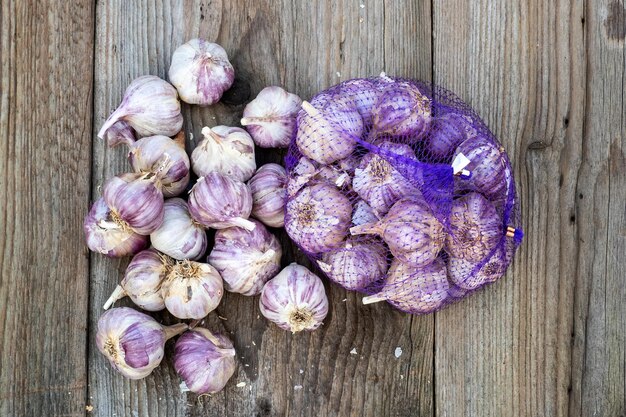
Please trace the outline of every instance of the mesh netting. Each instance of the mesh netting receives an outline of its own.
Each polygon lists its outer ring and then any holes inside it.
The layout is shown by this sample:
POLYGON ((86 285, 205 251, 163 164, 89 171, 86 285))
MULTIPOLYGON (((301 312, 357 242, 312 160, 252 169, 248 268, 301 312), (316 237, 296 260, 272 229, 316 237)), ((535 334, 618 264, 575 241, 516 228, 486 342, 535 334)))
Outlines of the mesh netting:
POLYGON ((400 310, 417 314, 430 313, 501 277, 505 272, 522 238, 512 170, 505 150, 473 110, 451 92, 416 81, 392 78, 383 74, 375 78, 349 80, 319 93, 309 102, 305 102, 298 116, 296 137, 291 142, 286 160, 289 179, 285 221, 285 228, 292 239, 330 280, 348 289, 366 293, 365 303, 385 300, 400 310))

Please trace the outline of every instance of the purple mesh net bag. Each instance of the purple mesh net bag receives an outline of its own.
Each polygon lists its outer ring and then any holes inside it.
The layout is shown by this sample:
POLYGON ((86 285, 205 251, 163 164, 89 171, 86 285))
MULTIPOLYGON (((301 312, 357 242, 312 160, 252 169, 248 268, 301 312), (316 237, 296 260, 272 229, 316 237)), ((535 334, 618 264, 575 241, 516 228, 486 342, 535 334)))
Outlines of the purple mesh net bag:
POLYGON ((437 310, 500 278, 505 272, 522 240, 513 174, 507 153, 479 117, 462 101, 451 92, 417 81, 394 78, 383 75, 374 78, 349 80, 319 93, 309 102, 304 102, 297 119, 297 132, 290 145, 286 159, 286 166, 289 178, 284 227, 291 238, 328 279, 348 289, 368 294, 363 303, 386 301, 396 308, 409 313, 424 314, 437 310))

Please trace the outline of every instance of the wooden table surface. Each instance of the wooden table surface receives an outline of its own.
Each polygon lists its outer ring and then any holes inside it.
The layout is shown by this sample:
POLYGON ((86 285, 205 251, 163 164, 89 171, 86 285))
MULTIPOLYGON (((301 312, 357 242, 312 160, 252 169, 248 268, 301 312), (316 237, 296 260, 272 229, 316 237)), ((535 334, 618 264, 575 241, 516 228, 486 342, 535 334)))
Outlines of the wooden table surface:
MULTIPOLYGON (((439 0, 435 1, 315 0, 203 0, 105 1, 1 0, 0 13, 0 416, 451 416, 626 416, 626 49, 626 13, 623 0, 439 0), (526 237, 508 274, 499 282, 464 301, 435 314, 417 317, 399 313, 384 304, 363 306, 359 295, 328 285, 332 310, 322 329, 312 333, 292 335, 259 318, 258 299, 228 294, 218 309, 205 321, 208 327, 230 333, 239 354, 239 367, 224 391, 209 398, 179 393, 179 382, 169 358, 146 380, 128 381, 115 373, 94 346, 94 328, 105 300, 121 277, 128 260, 112 260, 87 252, 82 231, 82 219, 106 178, 129 169, 122 149, 107 149, 95 133, 119 102, 128 83, 145 73, 165 77, 175 47, 197 36, 223 44, 232 60, 242 87, 249 85, 254 96, 263 86, 278 84, 304 97, 350 77, 387 74, 430 80, 452 90, 474 107, 505 146, 514 164, 526 237)), ((237 124, 247 97, 233 93, 227 103, 205 108, 184 106, 185 131, 198 138, 203 125, 237 124)), ((286 262, 304 261, 282 234, 286 262)), ((283 151, 259 154, 259 161, 281 161, 283 151)))

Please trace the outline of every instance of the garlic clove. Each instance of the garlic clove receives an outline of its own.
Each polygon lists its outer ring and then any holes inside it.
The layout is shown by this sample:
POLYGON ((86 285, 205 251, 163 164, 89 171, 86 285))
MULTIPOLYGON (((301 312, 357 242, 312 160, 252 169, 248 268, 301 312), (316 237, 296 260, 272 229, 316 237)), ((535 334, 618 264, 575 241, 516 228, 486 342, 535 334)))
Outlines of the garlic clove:
POLYGON ((175 198, 164 201, 164 217, 163 222, 150 236, 152 244, 155 248, 177 260, 196 260, 201 258, 206 251, 208 240, 206 232, 203 226, 196 222, 190 215, 187 202, 179 198, 175 198))
POLYGON ((296 95, 288 92, 280 87, 274 86, 270 86, 261 90, 255 99, 248 103, 243 112, 243 117, 241 123, 251 135, 258 146, 264 148, 286 148, 295 134, 296 126, 296 117, 303 101, 296 95))
POLYGON ((284 227, 284 210, 286 198, 287 176, 285 169, 277 164, 271 163, 262 166, 250 180, 248 183, 253 199, 253 204, 251 216, 259 220, 269 227, 284 227))
POLYGON ((218 126, 211 128, 205 127, 201 130, 204 138, 196 147, 192 153, 191 158, 193 170, 199 177, 205 176, 215 171, 243 182, 251 178, 256 169, 254 142, 248 133, 241 128, 222 126, 218 126))
POLYGON ((110 210, 103 198, 99 198, 92 206, 84 221, 83 227, 88 247, 92 251, 100 253, 110 257, 121 257, 133 255, 148 246, 149 242, 147 237, 138 234, 129 227, 127 223, 122 220, 110 210))
POLYGON ((171 267, 166 278, 161 287, 163 299, 167 310, 174 316, 181 319, 195 319, 199 320, 205 317, 219 305, 223 295, 223 285, 221 276, 215 268, 208 264, 185 260, 178 262, 171 267))
POLYGON ((130 125, 126 122, 124 120, 120 120, 112 125, 105 133, 104 137, 109 147, 115 147, 124 144, 129 147, 133 145, 136 140, 134 131, 130 125))
POLYGON ((266 283, 262 291, 259 306, 263 316, 275 323, 281 328, 295 333, 304 330, 314 330, 321 325, 328 312, 328 301, 322 280, 306 268, 302 266, 292 263, 281 271, 278 275, 266 283))
POLYGON ((107 311, 98 319, 98 328, 96 334, 96 344, 99 350, 109 361, 113 368, 124 376, 131 379, 140 379, 149 375, 160 363, 164 355, 164 345, 168 339, 186 330, 188 326, 182 322, 171 326, 163 326, 147 315, 127 307, 119 307, 107 311))
POLYGON ((133 80, 126 90, 121 104, 107 119, 99 132, 98 137, 103 138, 108 130, 116 123, 123 120, 134 129, 139 137, 156 135, 173 136, 181 130, 183 121, 176 90, 172 85, 155 76, 147 75, 133 80))
POLYGON ((169 79, 176 88, 181 99, 186 103, 207 106, 218 102, 224 92, 232 86, 235 76, 233 67, 229 61, 226 51, 220 45, 196 38, 178 47, 173 54, 169 71, 169 79))
POLYGON ((214 246, 208 258, 208 262, 217 269, 223 279, 226 290, 250 296, 259 294, 264 284, 279 272, 282 249, 277 238, 273 235, 259 222, 251 220, 257 226, 251 231, 238 227, 232 227, 216 231, 214 246))
POLYGON ((173 361, 176 371, 183 381, 185 391, 191 391, 197 394, 212 394, 221 391, 235 372, 236 366, 236 352, 230 339, 224 335, 212 333, 208 330, 200 327, 196 327, 181 335, 176 342, 173 361))
POLYGON ((203 177, 199 178, 190 193, 188 204, 190 213, 193 219, 207 228, 222 229, 234 226, 242 227, 248 230, 254 229, 255 224, 248 219, 252 209, 252 195, 247 185, 228 176, 216 172, 212 172, 203 177))

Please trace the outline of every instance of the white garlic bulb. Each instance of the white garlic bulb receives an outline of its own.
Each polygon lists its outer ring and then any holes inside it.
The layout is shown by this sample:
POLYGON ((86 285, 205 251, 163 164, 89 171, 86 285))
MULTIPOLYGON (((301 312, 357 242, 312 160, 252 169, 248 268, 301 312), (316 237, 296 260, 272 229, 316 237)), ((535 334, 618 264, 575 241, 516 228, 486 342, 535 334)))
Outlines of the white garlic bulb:
POLYGON ((243 182, 251 178, 256 169, 254 142, 248 133, 241 128, 222 126, 217 126, 212 128, 206 127, 202 128, 203 139, 192 152, 191 159, 193 171, 201 178, 215 171, 243 182))
POLYGON ((234 70, 225 51, 220 45, 200 39, 193 39, 179 47, 174 52, 169 70, 169 79, 176 88, 181 99, 190 104, 205 106, 218 102, 224 92, 231 87, 234 81, 234 70))
POLYGON ((275 163, 271 163, 262 166, 250 180, 248 185, 252 194, 253 202, 253 206, 251 216, 259 220, 269 227, 284 227, 284 209, 286 201, 287 173, 283 167, 275 163))
POLYGON ((288 92, 277 86, 269 86, 260 91, 256 98, 245 107, 241 123, 251 135, 257 145, 263 148, 284 148, 288 146, 295 133, 296 119, 297 114, 301 107, 302 101, 297 95, 288 92))
POLYGON ((192 219, 188 207, 187 202, 179 198, 165 200, 164 207, 164 216, 162 225, 150 234, 150 238, 152 245, 160 251, 178 260, 196 260, 203 256, 206 250, 208 241, 204 227, 192 219))

